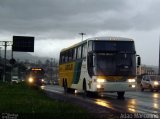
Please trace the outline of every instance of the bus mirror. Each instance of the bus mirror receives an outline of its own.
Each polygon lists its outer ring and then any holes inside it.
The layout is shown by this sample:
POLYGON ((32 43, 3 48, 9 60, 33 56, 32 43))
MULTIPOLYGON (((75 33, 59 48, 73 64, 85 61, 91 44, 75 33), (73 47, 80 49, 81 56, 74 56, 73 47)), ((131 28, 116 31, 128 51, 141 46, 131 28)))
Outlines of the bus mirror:
POLYGON ((140 66, 141 64, 141 57, 139 55, 137 58, 137 66, 140 66))

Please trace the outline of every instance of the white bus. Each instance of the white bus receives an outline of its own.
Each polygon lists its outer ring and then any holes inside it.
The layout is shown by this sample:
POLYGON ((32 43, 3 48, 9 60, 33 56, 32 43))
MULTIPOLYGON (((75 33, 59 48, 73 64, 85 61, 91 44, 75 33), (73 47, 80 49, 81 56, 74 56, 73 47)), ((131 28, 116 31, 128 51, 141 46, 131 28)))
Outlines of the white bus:
POLYGON ((107 92, 117 92, 119 98, 123 98, 125 93, 125 91, 132 91, 136 90, 137 83, 136 80, 136 67, 141 64, 140 63, 140 57, 138 58, 138 63, 136 63, 136 53, 135 48, 134 41, 131 39, 119 37, 93 37, 95 38, 90 38, 86 40, 72 46, 64 49, 60 52, 59 67, 59 85, 64 87, 65 91, 67 89, 68 91, 73 90, 78 90, 83 91, 88 94, 94 93, 107 92))

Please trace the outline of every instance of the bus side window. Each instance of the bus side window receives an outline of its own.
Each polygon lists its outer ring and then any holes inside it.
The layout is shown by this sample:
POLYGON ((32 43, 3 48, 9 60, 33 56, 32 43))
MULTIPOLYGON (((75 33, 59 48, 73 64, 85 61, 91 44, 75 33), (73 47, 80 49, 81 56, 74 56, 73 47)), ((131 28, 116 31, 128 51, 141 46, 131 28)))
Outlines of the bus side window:
POLYGON ((65 62, 68 62, 68 51, 66 51, 65 54, 65 62))
POLYGON ((83 43, 82 54, 82 58, 85 58, 87 54, 87 43, 85 43, 84 45, 83 43))
POLYGON ((62 62, 62 53, 60 53, 60 56, 59 61, 61 65, 62 62))
POLYGON ((70 51, 69 49, 68 56, 68 60, 71 61, 73 60, 73 49, 71 49, 70 51))
POLYGON ((63 53, 62 59, 62 63, 66 62, 65 61, 65 55, 63 53))
POLYGON ((65 62, 65 58, 64 53, 61 53, 60 56, 60 63, 64 63, 65 62))
POLYGON ((82 54, 81 46, 78 47, 77 58, 80 59, 82 54))
POLYGON ((88 46, 88 52, 92 51, 92 41, 89 41, 88 46))
POLYGON ((76 60, 77 56, 77 48, 74 48, 73 51, 73 60, 76 60))

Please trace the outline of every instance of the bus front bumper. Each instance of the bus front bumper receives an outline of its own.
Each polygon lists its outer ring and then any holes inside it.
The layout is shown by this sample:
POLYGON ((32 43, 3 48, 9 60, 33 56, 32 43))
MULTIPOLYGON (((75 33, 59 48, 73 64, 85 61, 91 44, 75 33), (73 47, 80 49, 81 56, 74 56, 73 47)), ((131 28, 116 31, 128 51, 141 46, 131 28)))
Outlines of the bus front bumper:
POLYGON ((116 83, 97 83, 96 86, 96 90, 99 92, 110 92, 125 91, 136 91, 137 89, 137 84, 135 83, 130 83, 122 82, 118 82, 116 83))

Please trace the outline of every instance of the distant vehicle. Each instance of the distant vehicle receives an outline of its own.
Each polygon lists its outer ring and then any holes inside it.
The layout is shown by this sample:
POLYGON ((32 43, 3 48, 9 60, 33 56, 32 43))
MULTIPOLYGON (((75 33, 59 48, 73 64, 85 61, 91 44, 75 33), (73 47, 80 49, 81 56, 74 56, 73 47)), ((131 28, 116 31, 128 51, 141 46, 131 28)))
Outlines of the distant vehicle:
POLYGON ((12 76, 11 82, 14 83, 19 83, 20 81, 21 80, 17 77, 19 76, 12 76))
POLYGON ((144 75, 142 78, 140 86, 142 92, 143 91, 145 90, 143 89, 149 89, 151 91, 155 91, 153 90, 159 91, 160 89, 160 76, 156 75, 144 75))
POLYGON ((137 86, 136 79, 136 67, 141 64, 140 63, 140 57, 137 58, 138 63, 136 63, 136 54, 134 42, 132 39, 117 37, 97 37, 93 38, 90 38, 74 45, 64 49, 60 52, 59 69, 59 85, 64 87, 64 90, 71 91, 69 90, 74 90, 76 89, 84 92, 88 94, 95 94, 103 92, 117 92, 119 98, 123 98, 125 93, 125 91, 135 91, 137 86))
POLYGON ((53 83, 54 85, 58 85, 58 80, 54 80, 53 83))
POLYGON ((26 74, 26 81, 31 85, 40 86, 45 84, 45 70, 44 72, 43 68, 32 68, 28 70, 26 74))

